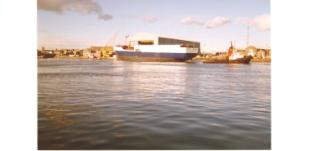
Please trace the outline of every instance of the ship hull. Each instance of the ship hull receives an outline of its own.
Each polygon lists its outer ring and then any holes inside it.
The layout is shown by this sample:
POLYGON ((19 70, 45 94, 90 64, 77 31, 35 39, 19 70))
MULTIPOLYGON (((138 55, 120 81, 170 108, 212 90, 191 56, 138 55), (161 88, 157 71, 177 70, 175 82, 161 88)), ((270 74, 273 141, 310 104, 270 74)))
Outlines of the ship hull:
POLYGON ((249 64, 252 58, 253 57, 244 57, 246 58, 241 58, 233 60, 229 60, 229 63, 232 64, 249 64))
POLYGON ((202 63, 218 63, 233 64, 249 64, 252 58, 253 57, 245 57, 243 58, 239 58, 234 60, 222 59, 218 59, 206 60, 202 63))
POLYGON ((127 51, 116 51, 117 57, 118 60, 127 61, 146 62, 184 62, 187 60, 191 59, 197 55, 196 53, 174 53, 156 52, 145 52, 127 51))
POLYGON ((55 54, 45 54, 44 53, 43 58, 54 58, 55 56, 55 54))

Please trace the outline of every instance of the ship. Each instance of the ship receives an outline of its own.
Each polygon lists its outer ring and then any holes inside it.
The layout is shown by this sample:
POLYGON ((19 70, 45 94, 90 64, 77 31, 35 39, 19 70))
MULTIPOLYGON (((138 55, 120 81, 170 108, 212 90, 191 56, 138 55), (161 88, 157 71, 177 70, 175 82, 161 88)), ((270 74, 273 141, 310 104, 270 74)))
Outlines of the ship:
POLYGON ((42 54, 43 59, 44 58, 53 58, 57 55, 52 51, 49 51, 42 54))
POLYGON ((227 56, 223 55, 224 56, 217 56, 203 61, 203 63, 219 63, 236 64, 249 64, 251 60, 254 58, 250 55, 242 55, 241 53, 237 52, 235 48, 234 49, 233 45, 231 41, 231 46, 229 48, 227 52, 227 56))
POLYGON ((57 55, 53 54, 49 54, 51 53, 47 54, 45 54, 44 53, 43 58, 53 58, 57 55))
POLYGON ((175 38, 170 38, 166 37, 158 36, 154 34, 142 33, 138 33, 128 38, 128 45, 115 46, 114 49, 118 60, 126 61, 149 62, 184 62, 191 59, 200 53, 200 44, 199 42, 183 40, 175 38))

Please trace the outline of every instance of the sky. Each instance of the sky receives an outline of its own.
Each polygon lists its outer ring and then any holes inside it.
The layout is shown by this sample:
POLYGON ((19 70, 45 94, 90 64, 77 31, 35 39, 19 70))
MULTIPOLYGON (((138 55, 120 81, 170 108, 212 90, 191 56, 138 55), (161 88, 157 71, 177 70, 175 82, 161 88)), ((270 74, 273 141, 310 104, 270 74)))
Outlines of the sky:
POLYGON ((135 34, 141 32, 152 33, 165 36, 178 37, 188 40, 199 41, 203 52, 209 52, 226 51, 232 41, 237 48, 245 48, 247 45, 247 31, 249 31, 249 45, 253 45, 261 48, 270 48, 270 0, 38 0, 38 9, 37 14, 38 28, 38 48, 44 47, 49 49, 62 48, 87 48, 91 46, 98 46, 124 44, 126 41, 126 36, 135 34))

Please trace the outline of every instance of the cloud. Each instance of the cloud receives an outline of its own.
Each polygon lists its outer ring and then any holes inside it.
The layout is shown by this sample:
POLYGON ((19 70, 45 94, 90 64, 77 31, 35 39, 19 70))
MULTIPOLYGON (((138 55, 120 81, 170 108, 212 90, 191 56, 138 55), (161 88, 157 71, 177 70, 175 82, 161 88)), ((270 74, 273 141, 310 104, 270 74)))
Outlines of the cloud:
POLYGON ((270 15, 268 14, 263 14, 265 15, 256 16, 253 20, 254 25, 261 31, 269 31, 270 29, 270 15))
POLYGON ((148 23, 152 23, 157 21, 158 19, 156 17, 152 16, 145 16, 142 18, 144 22, 148 23))
POLYGON ((189 25, 197 25, 202 26, 206 23, 205 22, 194 17, 190 16, 186 17, 184 17, 181 21, 181 23, 189 25))
POLYGON ((98 14, 98 19, 103 20, 107 21, 105 20, 111 20, 113 18, 112 15, 108 14, 100 14, 99 16, 98 14))
POLYGON ((225 17, 221 17, 219 16, 207 21, 204 21, 194 17, 190 16, 186 17, 184 17, 181 21, 181 23, 188 25, 196 25, 204 27, 209 29, 214 28, 220 27, 230 22, 230 19, 225 17))
POLYGON ((38 0, 38 9, 41 10, 49 11, 54 12, 59 14, 63 14, 66 11, 74 11, 83 14, 96 14, 100 20, 108 20, 112 19, 112 15, 103 13, 102 7, 94 0, 38 0))
POLYGON ((206 22, 205 27, 210 29, 211 28, 221 27, 222 26, 226 24, 231 22, 229 18, 223 17, 218 16, 218 17, 213 18, 215 19, 209 20, 210 21, 206 22))
POLYGON ((262 14, 264 15, 259 15, 252 18, 239 18, 238 17, 237 22, 255 27, 257 30, 262 31, 269 31, 270 29, 270 15, 268 14, 262 14))

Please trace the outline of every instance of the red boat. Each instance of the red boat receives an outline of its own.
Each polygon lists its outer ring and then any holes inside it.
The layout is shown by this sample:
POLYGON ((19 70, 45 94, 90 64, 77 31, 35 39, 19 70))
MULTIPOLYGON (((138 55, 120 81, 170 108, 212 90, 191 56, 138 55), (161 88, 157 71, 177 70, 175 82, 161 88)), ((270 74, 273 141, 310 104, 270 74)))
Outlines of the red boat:
POLYGON ((231 42, 231 45, 228 50, 227 56, 222 56, 214 58, 211 58, 203 61, 203 63, 219 63, 236 64, 249 64, 251 60, 254 57, 250 56, 245 56, 240 54, 236 52, 235 53, 235 49, 232 44, 231 42))

